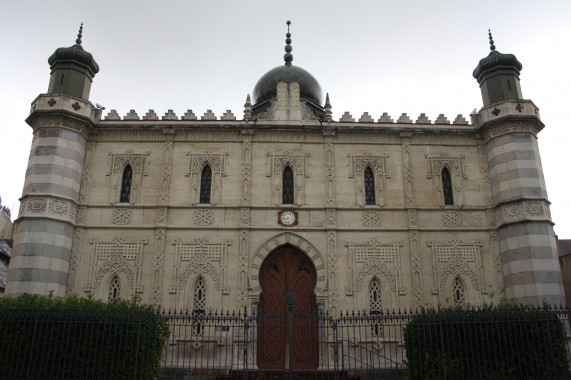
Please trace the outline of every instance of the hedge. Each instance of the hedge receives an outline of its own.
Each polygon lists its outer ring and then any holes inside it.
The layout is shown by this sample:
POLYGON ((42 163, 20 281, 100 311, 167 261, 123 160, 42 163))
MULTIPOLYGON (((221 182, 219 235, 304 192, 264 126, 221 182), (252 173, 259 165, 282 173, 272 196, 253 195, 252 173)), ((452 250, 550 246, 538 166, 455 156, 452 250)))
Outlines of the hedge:
POLYGON ((82 298, 72 296, 64 300, 56 300, 49 296, 23 295, 17 298, 0 298, 0 379, 157 379, 162 351, 169 334, 167 322, 153 307, 143 305, 136 299, 131 301, 117 300, 107 304, 90 298, 82 298))
POLYGON ((404 332, 404 338, 407 355, 407 363, 408 379, 536 379, 570 379, 565 328, 557 314, 547 306, 541 307, 504 305, 496 306, 491 305, 476 309, 455 307, 441 310, 424 310, 409 322, 404 332))

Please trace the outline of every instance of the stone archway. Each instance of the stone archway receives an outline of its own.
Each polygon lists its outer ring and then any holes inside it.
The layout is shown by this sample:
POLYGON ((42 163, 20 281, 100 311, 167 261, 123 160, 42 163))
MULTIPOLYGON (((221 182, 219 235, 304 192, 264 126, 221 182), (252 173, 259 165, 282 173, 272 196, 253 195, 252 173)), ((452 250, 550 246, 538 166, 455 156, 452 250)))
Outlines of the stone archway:
POLYGON ((284 369, 291 363, 291 369, 315 369, 318 365, 318 334, 317 305, 315 291, 317 280, 317 273, 312 261, 305 253, 291 245, 285 245, 277 248, 268 255, 260 267, 259 278, 261 291, 259 300, 257 358, 259 368, 284 369), (291 314, 286 308, 286 293, 292 291, 295 295, 295 304, 291 314), (291 358, 289 353, 291 347, 291 358))

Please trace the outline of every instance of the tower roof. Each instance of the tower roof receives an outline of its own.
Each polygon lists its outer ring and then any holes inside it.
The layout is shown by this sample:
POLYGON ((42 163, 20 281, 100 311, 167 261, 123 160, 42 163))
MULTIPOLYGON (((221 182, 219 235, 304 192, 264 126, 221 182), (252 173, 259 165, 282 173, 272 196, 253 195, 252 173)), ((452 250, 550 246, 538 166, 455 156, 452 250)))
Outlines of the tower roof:
POLYGON ((83 22, 80 27, 76 42, 73 46, 67 47, 63 47, 56 49, 54 53, 48 58, 48 62, 51 66, 58 61, 66 61, 71 60, 76 61, 82 64, 88 66, 92 71, 94 75, 99 71, 99 67, 91 54, 83 49, 81 45, 82 42, 81 37, 82 39, 83 22))
POLYGON ((323 101, 323 95, 321 87, 316 79, 307 71, 299 67, 292 65, 293 58, 291 42, 291 34, 289 31, 290 21, 287 21, 288 31, 286 34, 286 42, 284 58, 285 64, 277 67, 269 71, 260 78, 256 84, 253 91, 253 102, 256 104, 262 101, 277 95, 277 83, 282 82, 291 83, 295 82, 299 83, 300 89, 300 97, 307 99, 316 104, 321 106, 323 101))
POLYGON ((488 56, 480 60, 478 65, 473 72, 473 77, 478 79, 481 74, 486 71, 493 68, 501 66, 509 66, 513 67, 519 71, 522 69, 522 65, 513 54, 504 54, 497 51, 492 36, 491 31, 489 31, 490 49, 491 51, 488 56))

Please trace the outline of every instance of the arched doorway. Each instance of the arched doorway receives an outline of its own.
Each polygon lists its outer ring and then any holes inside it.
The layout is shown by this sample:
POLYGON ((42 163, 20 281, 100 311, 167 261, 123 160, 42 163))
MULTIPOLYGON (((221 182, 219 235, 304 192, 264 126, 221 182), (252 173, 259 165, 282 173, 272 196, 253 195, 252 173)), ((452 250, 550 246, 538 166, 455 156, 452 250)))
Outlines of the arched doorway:
POLYGON ((277 248, 267 256, 260 268, 259 279, 262 290, 258 307, 258 332, 257 355, 258 367, 262 369, 282 369, 289 368, 290 360, 293 369, 315 369, 318 365, 318 331, 317 306, 315 292, 317 277, 316 269, 309 257, 293 246, 286 245, 277 248), (296 300, 292 313, 292 335, 290 336, 288 326, 289 322, 285 299, 286 293, 290 290, 294 292, 296 300), (292 348, 292 358, 289 357, 290 339, 292 348))

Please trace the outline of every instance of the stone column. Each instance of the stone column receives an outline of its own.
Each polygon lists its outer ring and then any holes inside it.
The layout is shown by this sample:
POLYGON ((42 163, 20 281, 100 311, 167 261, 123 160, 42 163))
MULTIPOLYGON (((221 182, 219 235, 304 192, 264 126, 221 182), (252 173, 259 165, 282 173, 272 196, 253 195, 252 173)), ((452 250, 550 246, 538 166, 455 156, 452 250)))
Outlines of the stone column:
POLYGON ((565 303, 553 225, 550 219, 549 203, 547 195, 536 135, 543 127, 537 108, 530 100, 507 100, 483 108, 479 114, 480 127, 486 142, 486 150, 494 210, 491 218, 499 239, 506 290, 506 296, 510 302, 516 302, 528 304, 561 304, 565 303))
POLYGON ((26 121, 33 129, 34 134, 24 186, 7 285, 6 295, 17 296, 26 293, 43 295, 51 291, 56 298, 65 298, 67 284, 80 188, 87 142, 87 135, 92 125, 92 116, 101 116, 88 101, 67 95, 48 94, 39 96, 32 105, 32 112, 26 121))

